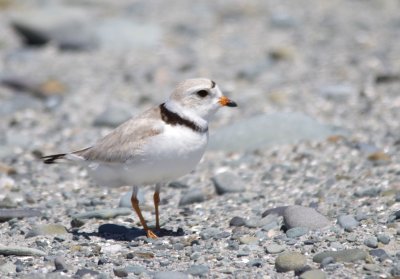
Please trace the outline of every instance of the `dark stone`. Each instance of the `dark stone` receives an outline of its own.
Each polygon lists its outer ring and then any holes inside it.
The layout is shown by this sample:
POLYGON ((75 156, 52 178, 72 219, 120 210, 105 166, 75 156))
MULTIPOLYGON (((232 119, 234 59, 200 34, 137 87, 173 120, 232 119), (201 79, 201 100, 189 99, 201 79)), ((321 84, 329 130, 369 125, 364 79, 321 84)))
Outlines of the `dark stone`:
POLYGON ((246 222, 244 221, 246 220, 241 217, 236 216, 232 218, 229 223, 230 226, 238 227, 240 226, 244 226, 246 222))

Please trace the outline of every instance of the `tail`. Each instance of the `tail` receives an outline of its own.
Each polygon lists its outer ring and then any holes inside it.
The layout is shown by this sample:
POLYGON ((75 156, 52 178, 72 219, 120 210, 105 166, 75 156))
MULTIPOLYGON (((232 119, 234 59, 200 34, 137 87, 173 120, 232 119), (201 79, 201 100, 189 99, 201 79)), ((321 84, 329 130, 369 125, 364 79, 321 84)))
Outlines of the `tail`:
POLYGON ((45 164, 52 164, 57 163, 57 160, 62 159, 68 154, 65 153, 63 154, 57 154, 45 156, 41 157, 41 158, 45 164))

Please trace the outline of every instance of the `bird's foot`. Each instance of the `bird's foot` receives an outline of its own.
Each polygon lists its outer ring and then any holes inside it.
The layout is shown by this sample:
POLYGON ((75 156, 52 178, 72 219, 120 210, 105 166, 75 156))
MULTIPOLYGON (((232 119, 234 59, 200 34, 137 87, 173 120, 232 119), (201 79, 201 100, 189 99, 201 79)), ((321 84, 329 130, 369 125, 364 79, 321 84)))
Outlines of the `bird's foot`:
POLYGON ((146 231, 148 239, 149 238, 156 239, 159 237, 151 230, 149 229, 146 231))

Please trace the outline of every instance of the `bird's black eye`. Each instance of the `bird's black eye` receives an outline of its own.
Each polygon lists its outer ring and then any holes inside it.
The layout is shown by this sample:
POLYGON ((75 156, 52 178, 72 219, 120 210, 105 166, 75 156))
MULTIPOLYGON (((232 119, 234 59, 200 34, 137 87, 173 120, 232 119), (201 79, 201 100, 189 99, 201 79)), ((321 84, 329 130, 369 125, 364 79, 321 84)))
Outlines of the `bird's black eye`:
POLYGON ((209 92, 205 90, 201 90, 197 92, 197 95, 202 98, 206 97, 209 93, 209 92))

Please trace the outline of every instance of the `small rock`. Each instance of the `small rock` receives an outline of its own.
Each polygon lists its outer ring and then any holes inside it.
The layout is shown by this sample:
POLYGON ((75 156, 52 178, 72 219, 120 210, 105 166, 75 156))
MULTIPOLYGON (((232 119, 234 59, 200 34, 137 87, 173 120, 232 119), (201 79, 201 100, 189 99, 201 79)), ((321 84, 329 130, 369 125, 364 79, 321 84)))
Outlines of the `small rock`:
POLYGON ((234 217, 230 220, 229 225, 229 226, 233 227, 231 226, 237 227, 246 225, 245 224, 245 219, 244 219, 241 217, 236 216, 234 217))
POLYGON ((16 267, 14 263, 10 262, 6 262, 8 263, 3 263, 5 264, 0 265, 0 274, 2 274, 6 275, 10 273, 12 273, 16 271, 16 267))
POLYGON ((300 206, 290 206, 285 209, 283 213, 284 220, 285 226, 289 229, 297 227, 304 227, 312 230, 325 228, 330 225, 329 220, 324 216, 312 208, 300 206))
POLYGON ((384 249, 373 249, 369 251, 369 253, 371 256, 376 257, 381 261, 382 261, 389 258, 389 256, 384 249))
POLYGON ((375 237, 369 237, 365 239, 364 242, 365 245, 370 248, 377 248, 378 246, 378 239, 375 237))
POLYGON ((322 271, 318 269, 314 269, 316 270, 309 270, 301 274, 299 278, 302 279, 325 279, 327 277, 325 273, 322 271))
POLYGON ((179 202, 179 206, 182 206, 195 203, 199 203, 204 202, 206 198, 204 193, 201 189, 195 188, 191 188, 193 189, 188 190, 181 198, 179 202))
POLYGON ((243 236, 239 238, 239 242, 242 244, 257 244, 258 242, 258 238, 250 236, 243 236))
POLYGON ((354 86, 346 84, 337 84, 339 85, 334 85, 326 86, 320 89, 320 92, 322 96, 328 99, 333 101, 342 102, 346 100, 350 97, 356 95, 358 91, 357 90, 354 86))
POLYGON ((85 224, 85 220, 84 222, 83 220, 74 218, 74 219, 71 220, 71 227, 73 228, 77 228, 81 227, 85 224))
POLYGON ((335 259, 332 257, 327 257, 323 259, 320 264, 322 268, 326 268, 329 265, 333 263, 335 263, 335 259))
POLYGON ((206 240, 213 238, 215 238, 220 232, 220 230, 216 228, 209 228, 200 232, 200 235, 201 239, 206 240))
POLYGON ((396 277, 400 276, 400 264, 398 263, 390 270, 390 274, 395 277, 396 277))
POLYGON ((305 227, 295 227, 286 231, 286 233, 287 237, 292 238, 294 238, 302 236, 308 233, 309 231, 309 229, 305 227))
POLYGON ((376 163, 382 163, 390 161, 390 156, 385 153, 381 151, 377 151, 377 152, 372 153, 367 157, 368 159, 369 160, 376 163))
POLYGON ((209 272, 209 267, 205 265, 191 265, 187 271, 187 273, 193 276, 206 276, 209 272))
POLYGON ((115 244, 111 245, 102 247, 101 252, 105 254, 113 254, 117 253, 122 250, 123 246, 118 244, 115 244))
POLYGON ((217 194, 222 195, 228 193, 232 193, 241 192, 245 191, 245 184, 244 182, 239 176, 232 172, 225 172, 217 175, 212 178, 217 194))
POLYGON ((59 256, 54 259, 55 270, 58 271, 68 271, 69 268, 68 267, 66 263, 65 262, 64 258, 60 256, 59 256))
POLYGON ((386 245, 387 244, 389 244, 390 240, 390 236, 385 234, 378 234, 377 239, 379 242, 386 245))
POLYGON ((96 210, 88 212, 77 214, 73 216, 72 217, 72 218, 81 219, 88 219, 92 218, 105 219, 109 219, 114 218, 118 216, 124 216, 132 214, 132 209, 125 208, 121 207, 122 208, 116 208, 106 209, 96 210))
POLYGON ((321 263, 323 259, 328 258, 326 257, 331 257, 337 262, 351 262, 359 260, 365 260, 368 255, 365 251, 357 248, 353 248, 355 249, 348 249, 337 251, 327 251, 321 252, 317 254, 313 257, 313 261, 319 263, 321 263))
POLYGON ((283 252, 285 249, 285 247, 277 244, 271 244, 266 247, 266 252, 270 254, 277 254, 283 252))
POLYGON ((275 262, 275 266, 278 272, 283 272, 294 271, 302 269, 306 264, 306 257, 303 255, 299 253, 295 252, 287 252, 282 254, 277 257, 275 262))
POLYGON ((22 256, 44 256, 47 254, 46 253, 42 251, 37 249, 24 247, 14 246, 0 246, 0 255, 11 256, 9 255, 22 256))
POLYGON ((100 126, 109 127, 113 128, 118 126, 130 118, 132 115, 128 110, 120 107, 109 107, 99 115, 96 117, 93 123, 94 126, 100 126))
POLYGON ((374 264, 366 264, 363 266, 364 270, 375 272, 379 271, 380 269, 378 265, 374 264))
POLYGON ((84 277, 86 275, 90 275, 94 277, 98 275, 99 275, 99 271, 98 273, 97 271, 86 268, 80 268, 82 269, 78 269, 75 274, 75 277, 80 278, 84 277))
POLYGON ((68 232, 64 226, 57 224, 46 224, 44 225, 39 225, 35 226, 27 233, 26 238, 35 237, 35 236, 44 235, 60 235, 68 233, 68 232))
POLYGON ((351 215, 342 215, 338 217, 337 221, 338 223, 345 231, 350 232, 354 230, 359 224, 355 218, 351 215))
POLYGON ((260 259, 253 259, 251 260, 246 264, 250 267, 262 267, 263 265, 263 261, 260 259))
POLYGON ((153 279, 189 279, 189 275, 188 274, 176 271, 161 271, 163 272, 159 272, 155 273, 153 279))
POLYGON ((372 187, 364 190, 358 191, 357 191, 353 194, 357 197, 377 197, 381 193, 381 189, 376 187, 372 187))
POLYGON ((26 208, 21 208, 19 209, 0 209, 0 222, 2 222, 10 220, 14 218, 21 218, 36 217, 41 216, 43 215, 41 211, 36 209, 26 208))

